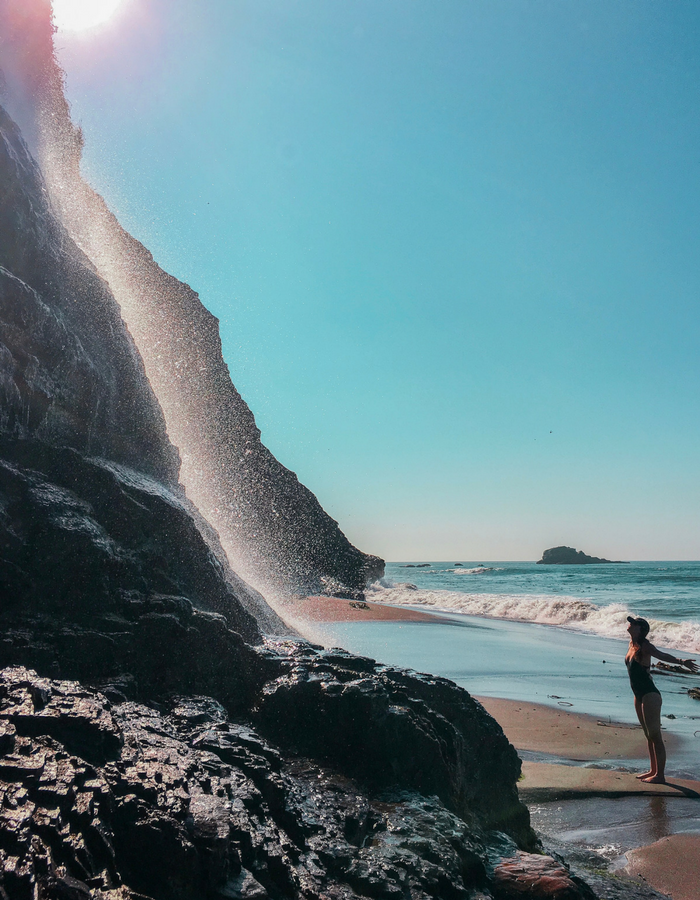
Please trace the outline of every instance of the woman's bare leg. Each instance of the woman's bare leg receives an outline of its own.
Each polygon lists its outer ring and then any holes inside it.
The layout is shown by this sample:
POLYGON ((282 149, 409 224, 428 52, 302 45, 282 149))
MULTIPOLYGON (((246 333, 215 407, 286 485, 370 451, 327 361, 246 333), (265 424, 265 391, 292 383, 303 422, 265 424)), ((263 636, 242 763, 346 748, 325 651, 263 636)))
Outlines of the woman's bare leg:
POLYGON ((650 747, 650 755, 652 767, 652 773, 642 779, 647 783, 665 783, 665 774, 666 752, 662 737, 660 720, 662 701, 661 695, 656 693, 648 693, 642 698, 641 703, 646 732, 650 747))
POLYGON ((648 751, 650 759, 650 770, 646 772, 636 775, 636 779, 646 779, 656 773, 656 759, 654 746, 648 735, 642 707, 642 701, 635 696, 634 701, 635 709, 638 718, 648 742, 648 751))

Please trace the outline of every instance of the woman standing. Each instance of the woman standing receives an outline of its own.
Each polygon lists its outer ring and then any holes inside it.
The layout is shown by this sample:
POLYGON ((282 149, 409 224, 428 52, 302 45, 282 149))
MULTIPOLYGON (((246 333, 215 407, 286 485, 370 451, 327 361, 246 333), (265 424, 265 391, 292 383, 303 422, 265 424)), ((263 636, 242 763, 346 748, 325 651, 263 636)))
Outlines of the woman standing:
POLYGON ((649 673, 652 658, 684 666, 693 672, 698 672, 698 666, 693 659, 678 659, 657 649, 646 639, 651 626, 645 619, 628 616, 630 641, 629 647, 625 660, 634 697, 635 709, 647 739, 650 759, 650 771, 635 777, 645 782, 655 784, 665 784, 665 774, 666 752, 662 737, 660 721, 662 698, 649 673))

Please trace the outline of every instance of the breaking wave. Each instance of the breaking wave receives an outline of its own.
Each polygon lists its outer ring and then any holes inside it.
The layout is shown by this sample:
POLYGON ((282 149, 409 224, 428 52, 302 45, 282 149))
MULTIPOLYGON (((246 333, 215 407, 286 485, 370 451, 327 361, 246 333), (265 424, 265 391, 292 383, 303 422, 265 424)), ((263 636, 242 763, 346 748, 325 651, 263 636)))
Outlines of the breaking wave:
MULTIPOLYGON (((519 594, 473 594, 443 590, 426 590, 409 583, 394 583, 384 579, 370 586, 367 591, 368 600, 390 604, 429 607, 436 611, 549 625, 615 638, 625 638, 629 608, 620 602, 600 607, 587 600, 570 596, 519 594)), ((649 619, 651 627, 650 639, 656 644, 668 648, 700 653, 700 623, 689 621, 672 622, 649 619)))
POLYGON ((481 574, 492 571, 501 571, 500 569, 496 569, 495 567, 480 566, 473 568, 463 568, 461 567, 450 570, 452 572, 456 575, 468 575, 481 574))

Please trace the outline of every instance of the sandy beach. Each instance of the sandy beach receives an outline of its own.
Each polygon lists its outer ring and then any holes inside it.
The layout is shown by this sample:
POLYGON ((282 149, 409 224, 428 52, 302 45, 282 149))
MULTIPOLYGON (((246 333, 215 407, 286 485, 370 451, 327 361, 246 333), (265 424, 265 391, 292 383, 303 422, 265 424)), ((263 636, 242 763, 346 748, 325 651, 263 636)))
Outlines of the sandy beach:
POLYGON ((625 874, 644 879, 657 890, 670 896, 675 900, 697 900, 700 896, 700 835, 676 834, 663 838, 654 844, 628 852, 628 862, 623 870, 625 874))
MULTIPOLYGON (((666 785, 648 785, 635 778, 646 762, 646 740, 635 719, 622 659, 625 644, 551 628, 443 615, 400 606, 317 596, 290 600, 279 613, 302 630, 310 624, 313 638, 393 664, 404 665, 453 678, 477 697, 523 757, 523 776, 519 788, 522 798, 530 807, 534 825, 544 836, 571 842, 573 846, 606 847, 606 856, 601 862, 630 877, 638 877, 677 900, 699 900, 697 860, 700 849, 700 779, 671 772, 666 785)), ((670 764, 697 771, 698 744, 693 742, 694 717, 692 704, 670 678, 662 681, 665 707, 675 713, 663 723, 670 764)))
POLYGON ((437 620, 448 621, 437 614, 423 612, 419 610, 385 604, 350 600, 343 598, 323 596, 310 596, 293 598, 277 604, 277 610, 289 624, 300 623, 321 623, 371 621, 400 621, 433 623, 437 620))
POLYGON ((576 713, 543 705, 489 697, 478 697, 481 703, 499 723, 509 739, 518 750, 547 754, 578 762, 602 760, 636 759, 646 754, 646 741, 639 727, 618 722, 610 723, 588 715, 576 713))

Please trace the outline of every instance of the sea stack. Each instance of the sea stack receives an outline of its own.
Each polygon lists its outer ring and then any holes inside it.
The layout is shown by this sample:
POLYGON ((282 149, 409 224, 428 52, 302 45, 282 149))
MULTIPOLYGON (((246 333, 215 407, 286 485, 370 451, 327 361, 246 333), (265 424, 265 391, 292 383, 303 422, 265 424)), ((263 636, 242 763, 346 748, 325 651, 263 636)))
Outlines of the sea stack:
POLYGON ((544 551, 541 559, 537 561, 538 564, 553 565, 577 565, 600 564, 623 564, 623 561, 618 561, 608 559, 590 556, 573 548, 565 546, 558 546, 560 547, 551 548, 544 551))

